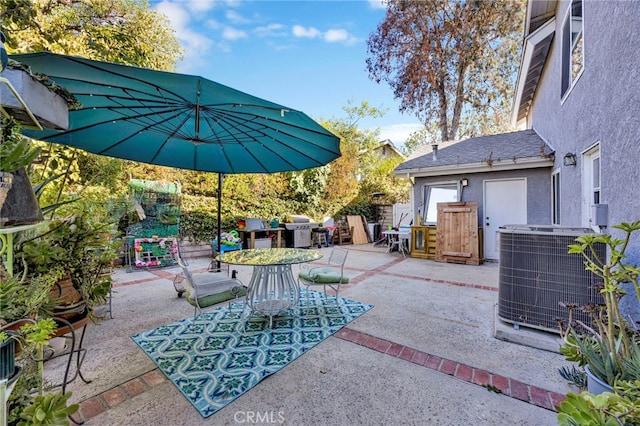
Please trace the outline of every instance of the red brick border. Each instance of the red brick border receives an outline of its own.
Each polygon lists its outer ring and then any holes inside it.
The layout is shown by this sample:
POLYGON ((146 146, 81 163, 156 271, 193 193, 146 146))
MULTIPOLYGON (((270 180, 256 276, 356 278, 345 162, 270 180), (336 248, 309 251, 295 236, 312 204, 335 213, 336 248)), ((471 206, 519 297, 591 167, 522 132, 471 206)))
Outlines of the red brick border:
POLYGON ((133 379, 81 402, 79 413, 84 421, 85 421, 102 413, 108 409, 112 408, 152 388, 168 381, 164 375, 157 368, 139 377, 133 379))
POLYGON ((565 399, 564 395, 550 391, 493 373, 434 355, 350 329, 344 328, 334 335, 339 338, 409 362, 455 377, 463 381, 485 387, 490 390, 499 391, 505 395, 551 411, 556 411, 554 407, 565 399))
MULTIPOLYGON (((347 328, 344 328, 334 335, 339 338, 400 359, 455 377, 463 381, 485 387, 491 390, 499 391, 506 396, 518 399, 536 406, 554 411, 554 407, 565 399, 565 395, 550 391, 496 374, 440 357, 393 342, 347 328)), ((128 381, 80 403, 79 415, 85 421, 108 410, 169 380, 156 368, 141 376, 128 381)), ((399 258, 370 271, 365 271, 352 279, 350 283, 342 286, 346 288, 357 284, 373 276, 383 274, 423 281, 493 291, 499 290, 490 286, 386 272, 389 266, 402 262, 405 258, 399 258)), ((122 283, 114 283, 113 288, 164 279, 172 280, 179 275, 160 270, 148 270, 156 276, 122 283)))

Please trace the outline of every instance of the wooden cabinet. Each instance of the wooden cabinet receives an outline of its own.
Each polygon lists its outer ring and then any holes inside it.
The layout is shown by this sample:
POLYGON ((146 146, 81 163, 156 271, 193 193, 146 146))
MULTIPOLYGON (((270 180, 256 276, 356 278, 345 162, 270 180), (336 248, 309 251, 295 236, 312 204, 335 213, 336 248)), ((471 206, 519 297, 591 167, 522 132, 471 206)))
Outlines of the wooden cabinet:
POLYGON ((411 226, 411 257, 418 258, 434 259, 436 254, 436 226, 428 226, 411 226))
POLYGON ((478 265, 482 263, 481 234, 478 224, 478 202, 457 202, 453 203, 437 203, 438 217, 436 251, 435 261, 478 265))
POLYGON ((134 239, 135 262, 136 267, 157 267, 170 266, 175 264, 178 251, 177 238, 167 237, 169 238, 138 238, 134 239))

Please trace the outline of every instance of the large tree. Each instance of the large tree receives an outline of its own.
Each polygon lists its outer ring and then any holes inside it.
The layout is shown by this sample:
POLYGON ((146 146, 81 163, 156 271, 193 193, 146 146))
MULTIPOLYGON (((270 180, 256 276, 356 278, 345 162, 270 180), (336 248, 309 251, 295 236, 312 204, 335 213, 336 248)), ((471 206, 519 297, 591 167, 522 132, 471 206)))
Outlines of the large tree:
POLYGON ((9 53, 19 53, 43 51, 80 56, 95 59, 155 69, 168 70, 174 69, 176 61, 181 57, 182 49, 166 16, 150 8, 148 1, 144 0, 0 0, 0 11, 3 29, 7 38, 6 46, 9 53))
POLYGON ((441 141, 457 139, 462 124, 468 137, 490 129, 494 121, 505 120, 513 92, 520 40, 523 26, 524 2, 513 0, 434 0, 422 1, 388 0, 386 16, 369 38, 367 66, 370 78, 378 82, 387 82, 394 91, 395 98, 400 100, 400 111, 412 111, 428 128, 434 121, 439 129, 441 141))

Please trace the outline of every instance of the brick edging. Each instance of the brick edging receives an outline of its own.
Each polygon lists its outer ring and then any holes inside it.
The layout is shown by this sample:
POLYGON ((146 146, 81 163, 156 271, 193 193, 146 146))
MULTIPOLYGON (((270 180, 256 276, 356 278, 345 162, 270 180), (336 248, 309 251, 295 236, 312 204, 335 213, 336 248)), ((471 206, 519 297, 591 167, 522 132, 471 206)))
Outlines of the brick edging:
POLYGON ((119 385, 81 402, 79 413, 84 422, 126 401, 151 389, 152 388, 168 381, 165 375, 161 373, 157 367, 155 369, 119 385))
MULTIPOLYGON (((565 395, 550 391, 481 369, 434 355, 348 328, 344 328, 333 335, 339 338, 400 359, 455 377, 460 380, 486 388, 491 391, 555 412, 555 406, 565 399, 565 395)), ((157 368, 81 402, 79 413, 84 421, 96 416, 132 398, 168 381, 165 375, 157 368)))
POLYGON ((434 355, 348 328, 344 328, 334 335, 343 340, 348 341, 384 354, 398 358, 457 378, 463 381, 484 387, 491 391, 502 394, 545 409, 556 412, 555 406, 565 399, 565 395, 550 391, 484 370, 434 355))

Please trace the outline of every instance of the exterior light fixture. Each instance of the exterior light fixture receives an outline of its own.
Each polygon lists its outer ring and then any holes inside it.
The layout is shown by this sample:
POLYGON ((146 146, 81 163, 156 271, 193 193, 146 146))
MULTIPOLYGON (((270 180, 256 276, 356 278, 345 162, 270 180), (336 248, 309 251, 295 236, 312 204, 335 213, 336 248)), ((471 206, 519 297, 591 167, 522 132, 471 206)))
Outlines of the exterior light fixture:
POLYGON ((569 153, 566 153, 563 159, 564 166, 576 166, 577 164, 577 159, 575 153, 567 152, 569 153))

